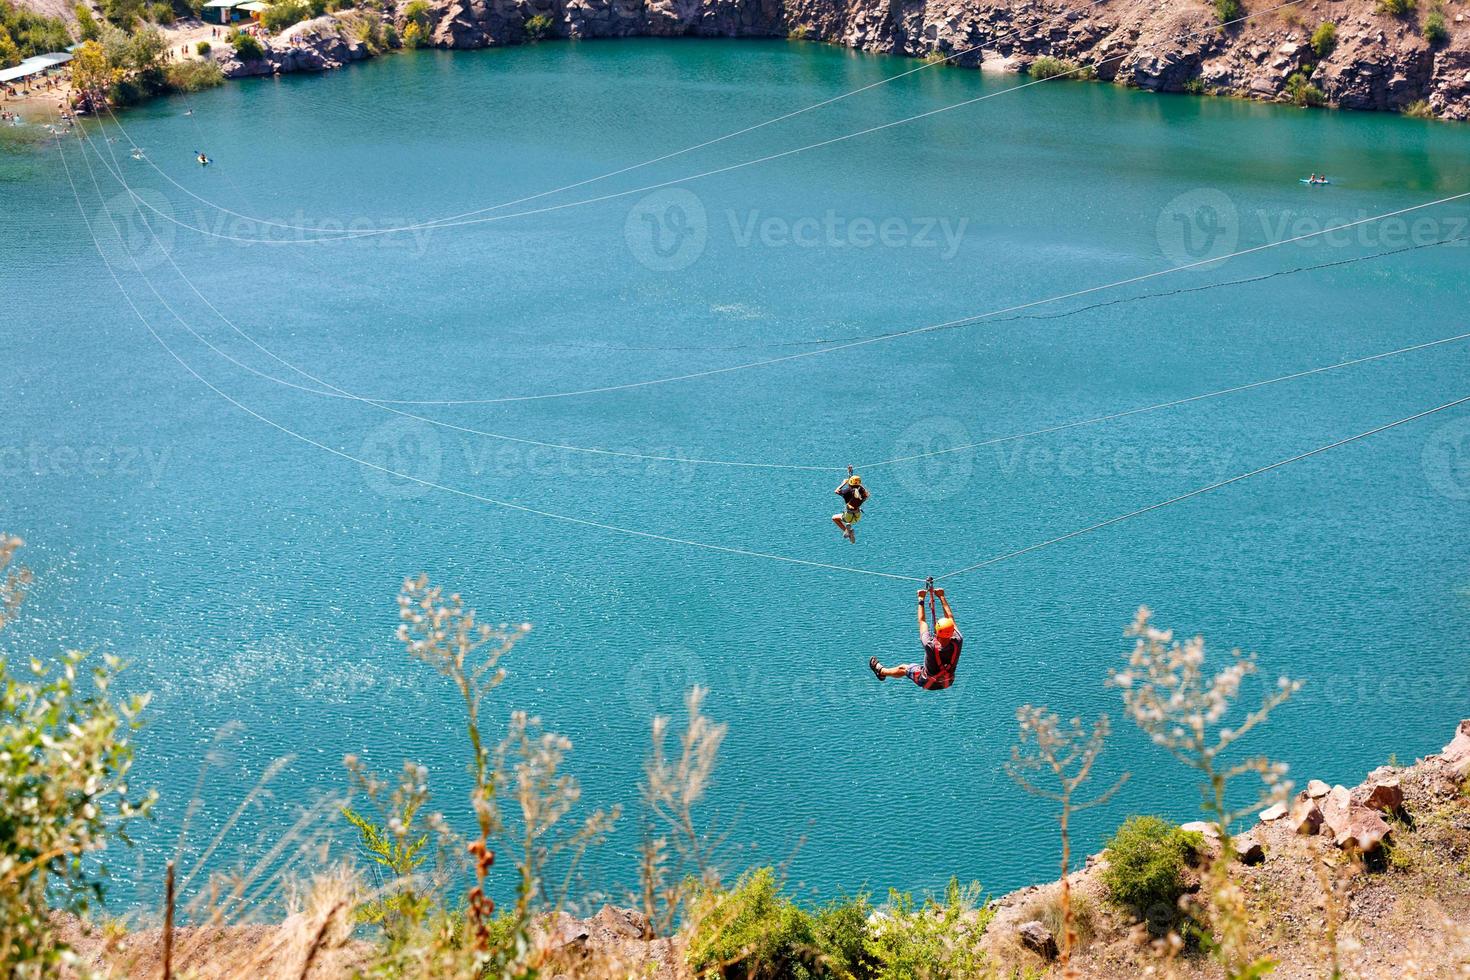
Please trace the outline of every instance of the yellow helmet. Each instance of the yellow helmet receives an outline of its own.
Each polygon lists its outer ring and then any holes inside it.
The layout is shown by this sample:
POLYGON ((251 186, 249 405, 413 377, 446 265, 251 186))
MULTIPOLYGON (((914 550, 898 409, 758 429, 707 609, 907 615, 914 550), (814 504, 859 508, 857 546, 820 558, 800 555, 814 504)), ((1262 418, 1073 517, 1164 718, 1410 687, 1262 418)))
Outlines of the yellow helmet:
POLYGON ((847 481, 850 486, 861 486, 861 477, 857 475, 852 475, 847 481))
POLYGON ((942 617, 935 623, 935 633, 941 639, 948 639, 955 633, 955 624, 952 618, 948 617, 942 617))

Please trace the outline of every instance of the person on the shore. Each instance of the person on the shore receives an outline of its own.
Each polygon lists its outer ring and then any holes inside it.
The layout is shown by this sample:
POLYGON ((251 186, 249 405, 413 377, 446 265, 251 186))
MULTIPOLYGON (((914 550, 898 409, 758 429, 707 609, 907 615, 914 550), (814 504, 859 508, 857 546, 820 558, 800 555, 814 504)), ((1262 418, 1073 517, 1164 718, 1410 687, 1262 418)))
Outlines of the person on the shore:
POLYGON ((862 484, 860 476, 851 473, 853 468, 849 467, 849 476, 840 483, 834 492, 844 500, 844 511, 831 517, 832 521, 847 539, 851 543, 855 543, 855 525, 861 520, 861 508, 871 496, 862 484))
POLYGON ((917 618, 920 642, 925 652, 924 662, 915 664, 902 664, 890 667, 883 667, 876 656, 870 658, 869 668, 879 680, 906 676, 923 689, 932 691, 946 689, 953 684, 963 642, 963 638, 954 620, 952 611, 942 588, 932 590, 934 596, 942 606, 943 616, 938 619, 931 634, 926 619, 925 603, 929 588, 918 590, 917 618))

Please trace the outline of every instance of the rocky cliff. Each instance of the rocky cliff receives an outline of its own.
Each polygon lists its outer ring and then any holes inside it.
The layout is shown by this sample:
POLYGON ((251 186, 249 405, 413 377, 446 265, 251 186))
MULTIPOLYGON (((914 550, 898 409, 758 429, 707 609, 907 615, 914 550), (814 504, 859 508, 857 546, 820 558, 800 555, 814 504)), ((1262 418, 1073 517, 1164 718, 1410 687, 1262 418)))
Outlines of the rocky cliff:
POLYGON ((595 38, 635 36, 804 37, 874 52, 911 56, 952 55, 958 65, 1024 72, 1041 55, 1094 65, 1097 78, 1156 91, 1213 93, 1271 100, 1315 100, 1318 96, 1288 82, 1296 73, 1319 92, 1324 103, 1354 109, 1430 111, 1445 118, 1470 119, 1470 30, 1459 0, 1450 6, 1425 4, 1398 16, 1379 11, 1377 0, 1302 0, 1284 7, 1262 2, 1259 15, 1246 7, 1243 21, 1224 28, 1213 5, 1195 0, 1165 5, 1127 0, 1038 4, 1024 0, 536 0, 434 0, 430 43, 446 48, 472 48, 528 41, 528 23, 552 37, 595 38), (1312 36, 1324 22, 1335 25, 1335 43, 1312 46, 1312 36), (1424 38, 1426 22, 1436 13, 1447 34, 1433 43, 1424 38))

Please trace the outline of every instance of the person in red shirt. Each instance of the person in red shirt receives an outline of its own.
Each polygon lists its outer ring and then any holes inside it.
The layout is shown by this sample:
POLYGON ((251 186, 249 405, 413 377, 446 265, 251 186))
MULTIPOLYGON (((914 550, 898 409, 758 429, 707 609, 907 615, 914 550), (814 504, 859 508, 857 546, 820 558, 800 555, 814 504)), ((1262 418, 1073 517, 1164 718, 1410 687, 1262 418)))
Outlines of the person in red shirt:
POLYGON ((963 638, 955 623, 950 606, 942 588, 931 590, 942 607, 943 616, 937 619, 931 634, 926 618, 925 602, 930 589, 918 589, 917 618, 920 642, 925 652, 924 662, 883 667, 876 656, 870 658, 869 667, 879 680, 906 676, 924 690, 943 690, 953 685, 963 642, 963 638))

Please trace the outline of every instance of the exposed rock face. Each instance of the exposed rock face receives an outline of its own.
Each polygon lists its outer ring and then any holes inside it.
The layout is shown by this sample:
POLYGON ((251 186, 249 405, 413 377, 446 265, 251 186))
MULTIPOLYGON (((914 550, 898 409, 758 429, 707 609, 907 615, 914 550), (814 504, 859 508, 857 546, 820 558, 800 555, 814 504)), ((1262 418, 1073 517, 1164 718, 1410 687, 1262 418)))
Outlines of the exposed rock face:
POLYGON ((233 78, 259 76, 303 71, 318 72, 338 68, 350 62, 368 58, 371 53, 366 44, 351 35, 346 24, 335 17, 329 15, 298 23, 263 44, 264 57, 242 62, 233 52, 220 63, 225 76, 233 78))
MULTIPOLYGON (((1459 723, 1455 736, 1441 751, 1440 758, 1459 776, 1470 776, 1470 718, 1459 723)), ((1467 68, 1465 79, 1466 85, 1470 88, 1470 68, 1467 68)))
POLYGON ((1436 50, 1421 38, 1417 20, 1378 14, 1371 0, 1350 0, 1326 13, 1302 7, 1286 16, 1268 14, 1222 29, 1209 5, 1164 5, 1112 0, 1099 4, 1042 5, 1014 0, 525 0, 433 0, 431 44, 447 48, 470 48, 521 43, 528 40, 525 24, 533 16, 550 17, 553 37, 610 38, 631 36, 768 37, 799 36, 868 51, 910 56, 941 53, 963 66, 992 65, 1019 72, 1044 54, 1092 66, 1098 78, 1160 92, 1196 90, 1283 101, 1291 74, 1306 70, 1328 104, 1357 109, 1401 110, 1420 100, 1446 118, 1470 119, 1470 30, 1463 41, 1455 29, 1448 44, 1436 50), (1330 17, 1337 26, 1337 44, 1325 57, 1318 56, 1310 41, 1317 24, 1330 17))
POLYGON ((1017 932, 1023 946, 1035 953, 1043 959, 1050 961, 1058 956, 1058 946, 1054 936, 1040 921, 1030 921, 1019 925, 1017 932))

